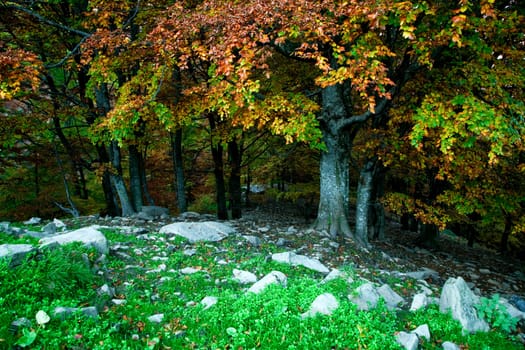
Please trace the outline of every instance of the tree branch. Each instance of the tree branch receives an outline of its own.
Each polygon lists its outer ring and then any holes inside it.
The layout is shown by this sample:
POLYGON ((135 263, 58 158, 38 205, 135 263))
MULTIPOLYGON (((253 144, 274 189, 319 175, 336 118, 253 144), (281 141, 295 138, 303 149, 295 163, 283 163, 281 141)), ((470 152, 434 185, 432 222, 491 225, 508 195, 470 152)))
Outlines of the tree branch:
POLYGON ((69 27, 46 18, 38 13, 30 9, 21 6, 13 5, 5 5, 4 8, 16 10, 26 13, 44 23, 56 28, 87 38, 92 34, 87 32, 86 32, 69 27))

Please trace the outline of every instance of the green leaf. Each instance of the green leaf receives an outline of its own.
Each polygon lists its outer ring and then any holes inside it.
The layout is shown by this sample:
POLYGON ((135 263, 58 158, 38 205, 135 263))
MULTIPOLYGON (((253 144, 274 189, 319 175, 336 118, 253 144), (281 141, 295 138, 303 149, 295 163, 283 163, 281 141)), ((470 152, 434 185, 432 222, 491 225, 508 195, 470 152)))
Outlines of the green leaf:
POLYGON ((37 334, 36 332, 31 330, 23 329, 23 334, 21 338, 14 344, 22 347, 26 347, 29 346, 35 341, 37 334))

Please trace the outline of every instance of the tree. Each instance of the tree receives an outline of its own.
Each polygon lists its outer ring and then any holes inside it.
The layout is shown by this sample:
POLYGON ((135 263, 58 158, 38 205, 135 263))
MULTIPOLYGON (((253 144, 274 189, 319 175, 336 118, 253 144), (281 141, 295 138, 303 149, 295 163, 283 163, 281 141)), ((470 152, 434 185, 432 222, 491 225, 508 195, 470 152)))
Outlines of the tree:
MULTIPOLYGON (((468 15, 477 18, 490 17, 494 14, 489 2, 483 2, 480 10, 463 1, 457 6, 448 2, 436 4, 389 1, 333 2, 289 0, 277 2, 250 1, 234 3, 227 1, 208 1, 190 9, 178 4, 170 7, 168 19, 160 23, 150 36, 164 62, 168 61, 184 70, 194 69, 193 62, 209 61, 208 82, 195 87, 205 98, 200 110, 218 110, 219 114, 247 128, 256 125, 254 117, 259 115, 258 125, 265 125, 275 132, 286 134, 290 139, 297 135, 297 122, 306 131, 319 123, 324 149, 321 159, 321 194, 316 227, 335 236, 339 234, 352 237, 361 245, 369 245, 365 225, 358 225, 358 232, 352 232, 348 224, 349 180, 349 156, 354 138, 360 128, 366 121, 385 117, 392 100, 417 70, 430 69, 433 63, 442 53, 442 47, 469 45, 461 40, 462 22, 468 15), (280 108, 286 115, 281 118, 265 119, 274 101, 278 100, 281 106, 305 105, 306 93, 296 93, 291 97, 283 94, 260 96, 261 73, 271 74, 268 68, 268 58, 278 53, 288 58, 308 62, 317 73, 316 81, 320 107, 317 119, 302 119, 308 110, 298 114, 291 113, 292 108, 280 108), (257 114, 235 113, 244 106, 257 114), (295 103, 294 99, 302 98, 301 103, 295 103)), ((362 186, 357 205, 359 214, 368 212, 371 186, 362 186)), ((313 131, 302 139, 317 141, 313 131)), ((369 163, 362 173, 366 178, 369 167, 369 163)))

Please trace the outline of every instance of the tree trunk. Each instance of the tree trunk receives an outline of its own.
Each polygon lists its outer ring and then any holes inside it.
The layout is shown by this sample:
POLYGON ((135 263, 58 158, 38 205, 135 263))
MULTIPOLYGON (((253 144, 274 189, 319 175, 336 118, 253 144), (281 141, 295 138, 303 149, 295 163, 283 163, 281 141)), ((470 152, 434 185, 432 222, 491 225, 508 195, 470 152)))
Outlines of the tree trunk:
POLYGON ((333 135, 329 133, 325 133, 324 138, 327 150, 321 154, 320 169, 320 199, 318 213, 314 226, 318 230, 324 230, 333 238, 339 235, 351 237, 352 233, 348 221, 349 207, 349 150, 342 146, 347 143, 340 140, 340 136, 333 135))
POLYGON ((357 190, 356 213, 356 219, 355 238, 359 243, 365 247, 369 245, 368 239, 369 216, 371 208, 371 203, 373 188, 373 184, 375 164, 375 160, 368 160, 360 171, 360 176, 357 190))
POLYGON ((228 150, 230 167, 229 190, 229 195, 231 211, 231 219, 237 219, 241 218, 242 214, 242 201, 241 178, 241 171, 242 151, 237 144, 236 140, 233 140, 228 143, 228 150))
POLYGON ((501 237, 500 246, 500 252, 503 253, 507 252, 508 248, 508 239, 512 231, 513 224, 512 219, 510 215, 504 213, 505 221, 505 225, 504 230, 501 237))
POLYGON ((385 213, 384 208, 381 202, 381 199, 384 193, 384 186, 385 170, 383 166, 380 162, 377 162, 375 166, 374 173, 371 203, 369 216, 369 237, 381 241, 385 239, 385 213))
MULTIPOLYGON (((120 215, 117 199, 112 185, 110 173, 107 169, 104 169, 102 176, 102 185, 105 198, 106 207, 106 211, 107 215, 114 217, 120 215)), ((97 145, 96 148, 99 157, 99 161, 104 165, 110 163, 109 155, 105 146, 97 145)))
POLYGON ((223 155, 223 148, 220 143, 211 147, 214 164, 214 173, 216 188, 217 214, 218 220, 228 220, 228 215, 226 201, 226 192, 224 176, 223 155))
POLYGON ((120 149, 116 142, 111 142, 110 156, 113 167, 115 172, 110 175, 112 184, 116 191, 120 201, 121 207, 121 215, 125 217, 133 215, 135 212, 132 204, 129 198, 125 183, 122 176, 121 157, 120 153, 120 149))
POLYGON ((349 166, 351 143, 350 133, 342 129, 339 124, 347 115, 343 95, 343 88, 339 85, 325 87, 322 91, 322 107, 320 125, 327 150, 321 154, 320 169, 320 197, 318 213, 314 226, 317 230, 325 230, 333 239, 338 235, 352 237, 352 232, 348 223, 349 207, 349 166))
POLYGON ((144 199, 147 201, 148 205, 155 205, 155 202, 151 196, 149 190, 146 172, 146 161, 145 163, 146 155, 146 151, 143 152, 145 153, 139 153, 139 171, 140 177, 141 187, 143 194, 144 199))
POLYGON ((179 128, 173 133, 171 135, 172 154, 175 177, 176 187, 177 202, 179 213, 187 212, 187 202, 185 188, 184 170, 183 166, 182 147, 182 128, 179 128))
POLYGON ((220 140, 214 140, 217 127, 217 120, 218 116, 214 113, 209 113, 207 116, 210 126, 210 141, 212 156, 214 164, 214 175, 216 187, 217 217, 221 220, 227 220, 228 216, 226 198, 226 189, 224 177, 223 148, 220 140))
POLYGON ((129 166, 130 186, 130 190, 131 200, 133 207, 136 212, 141 212, 143 204, 142 195, 142 187, 140 169, 140 160, 141 156, 137 146, 135 145, 128 145, 129 159, 129 166))

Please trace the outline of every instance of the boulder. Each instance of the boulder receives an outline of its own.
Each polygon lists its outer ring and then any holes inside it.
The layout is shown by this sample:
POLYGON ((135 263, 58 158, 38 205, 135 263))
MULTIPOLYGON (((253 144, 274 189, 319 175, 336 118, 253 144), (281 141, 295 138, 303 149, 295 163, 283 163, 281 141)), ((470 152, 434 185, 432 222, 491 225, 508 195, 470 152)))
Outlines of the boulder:
POLYGON ((442 346, 443 350, 460 350, 459 346, 454 343, 453 343, 449 341, 446 341, 442 343, 442 346))
POLYGON ((204 306, 204 310, 211 308, 213 305, 217 304, 218 300, 218 298, 214 296, 207 296, 203 298, 200 303, 204 306))
POLYGON ((377 291, 381 297, 385 300, 386 305, 388 309, 392 310, 396 308, 401 304, 405 302, 405 301, 401 296, 391 289, 391 287, 387 284, 383 285, 377 289, 377 291))
POLYGON ((36 248, 29 244, 2 244, 0 247, 0 259, 10 259, 10 263, 9 266, 12 267, 19 265, 22 263, 28 254, 36 250, 36 248))
POLYGON ((240 284, 244 284, 255 283, 257 280, 257 276, 254 274, 248 271, 239 270, 234 268, 233 273, 233 279, 240 283, 240 284))
POLYGON ((207 221, 203 222, 179 222, 163 226, 159 231, 160 233, 177 235, 185 238, 192 243, 200 241, 210 241, 214 242, 219 241, 227 237, 231 234, 235 233, 235 229, 228 224, 211 221, 207 221))
POLYGON ((408 350, 417 350, 419 345, 419 339, 417 335, 412 333, 408 333, 403 331, 398 333, 395 337, 396 338, 396 342, 405 349, 408 350))
POLYGON ((66 233, 50 237, 45 237, 40 240, 40 246, 41 248, 56 244, 63 245, 74 242, 80 242, 84 244, 84 246, 92 247, 96 248, 99 253, 104 254, 109 254, 109 249, 108 242, 105 236, 99 231, 98 232, 97 226, 90 226, 66 233))
POLYGON ((312 270, 326 274, 327 274, 331 271, 325 266, 319 260, 307 257, 303 255, 299 255, 292 252, 284 252, 282 253, 276 253, 272 255, 272 260, 278 262, 289 264, 295 266, 300 265, 312 270))
POLYGON ((427 324, 426 324, 419 326, 410 333, 417 334, 418 338, 423 338, 427 341, 431 341, 430 340, 431 337, 429 328, 427 324))
POLYGON ((376 307, 379 300, 380 296, 375 286, 371 283, 365 283, 357 288, 355 291, 355 295, 353 294, 348 296, 350 301, 357 305, 358 310, 367 311, 376 307))
POLYGON ((480 331, 488 332, 489 328, 487 323, 478 317, 475 307, 479 300, 479 299, 469 288, 465 281, 460 277, 456 278, 449 278, 443 287, 440 300, 440 311, 443 313, 451 312, 452 317, 460 322, 465 333, 474 333, 480 331))
POLYGON ((308 311, 300 316, 304 318, 316 316, 317 314, 330 315, 340 306, 336 298, 330 293, 325 293, 318 296, 312 303, 308 311))
POLYGON ((285 274, 279 271, 272 271, 266 275, 261 279, 252 285, 247 291, 257 294, 261 293, 267 287, 272 284, 279 284, 286 288, 287 278, 285 274))
POLYGON ((419 293, 415 295, 414 295, 412 303, 410 309, 410 311, 416 311, 428 305, 428 298, 426 294, 424 293, 419 293))

